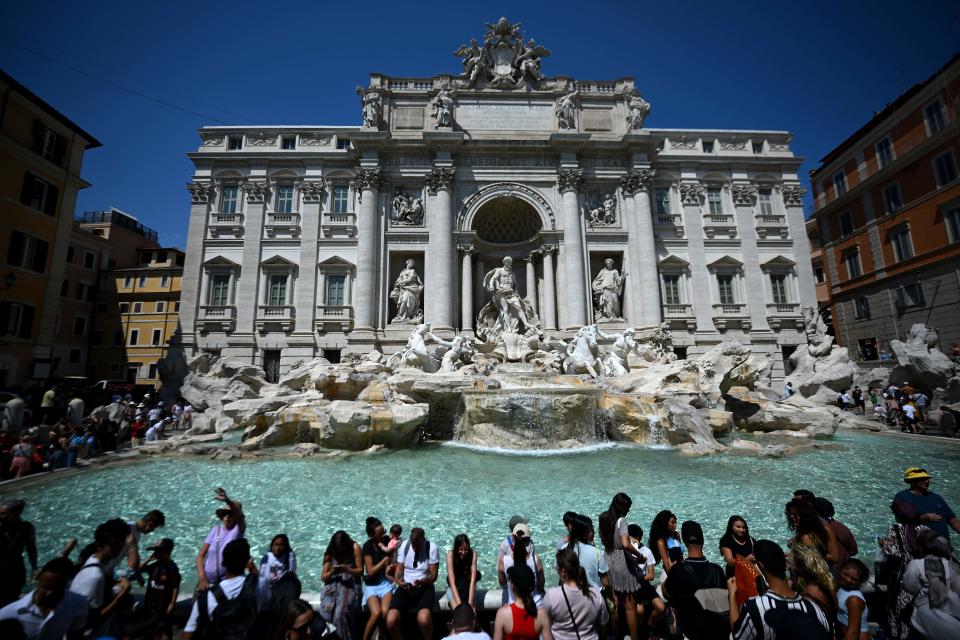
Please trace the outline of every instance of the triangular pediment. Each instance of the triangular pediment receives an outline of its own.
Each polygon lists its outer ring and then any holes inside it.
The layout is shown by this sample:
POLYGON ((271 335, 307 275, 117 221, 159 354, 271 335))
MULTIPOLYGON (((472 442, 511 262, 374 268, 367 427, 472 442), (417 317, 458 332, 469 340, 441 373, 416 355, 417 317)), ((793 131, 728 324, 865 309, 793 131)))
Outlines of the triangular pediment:
POLYGON ((707 265, 709 269, 726 268, 732 268, 739 269, 743 267, 743 263, 729 256, 726 255, 707 265))
POLYGON ((260 267, 289 267, 296 268, 299 266, 288 259, 278 255, 272 257, 265 260, 260 263, 260 267))
POLYGON ((661 260, 658 264, 663 268, 676 268, 686 269, 690 267, 689 263, 678 256, 670 255, 661 260))
POLYGON ((319 263, 318 262, 318 266, 325 267, 329 267, 333 266, 338 267, 349 267, 354 269, 355 265, 347 260, 339 256, 333 256, 319 263))
POLYGON ((791 268, 796 266, 795 262, 779 254, 778 256, 762 264, 761 263, 761 268, 791 268))
POLYGON ((209 259, 203 263, 203 267, 215 267, 240 268, 239 264, 219 255, 209 259))

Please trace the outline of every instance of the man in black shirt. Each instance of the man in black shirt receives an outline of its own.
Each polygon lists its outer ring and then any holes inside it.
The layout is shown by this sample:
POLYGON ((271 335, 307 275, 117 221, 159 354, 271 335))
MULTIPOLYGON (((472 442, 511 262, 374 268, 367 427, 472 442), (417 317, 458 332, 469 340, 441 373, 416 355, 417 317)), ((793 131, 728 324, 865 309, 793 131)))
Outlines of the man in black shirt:
POLYGON ((688 557, 672 567, 663 586, 663 591, 671 607, 675 608, 679 629, 689 640, 726 640, 729 636, 727 592, 724 571, 720 566, 707 560, 703 554, 704 537, 701 526, 693 521, 685 521, 681 527, 681 539, 687 545, 688 557))

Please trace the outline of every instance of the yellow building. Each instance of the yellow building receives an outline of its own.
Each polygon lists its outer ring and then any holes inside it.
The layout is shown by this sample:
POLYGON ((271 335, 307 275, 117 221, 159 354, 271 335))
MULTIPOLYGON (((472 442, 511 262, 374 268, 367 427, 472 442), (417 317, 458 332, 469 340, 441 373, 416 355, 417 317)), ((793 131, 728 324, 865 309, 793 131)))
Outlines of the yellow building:
POLYGON ((44 380, 53 374, 53 347, 67 252, 73 227, 73 217, 78 191, 89 186, 79 175, 86 150, 102 146, 95 138, 8 75, 0 71, 0 181, 0 387, 24 385, 30 380, 44 380))
POLYGON ((159 386, 158 363, 168 352, 170 340, 179 329, 179 312, 184 253, 177 248, 139 248, 137 266, 112 270, 106 273, 98 302, 90 360, 92 373, 95 378, 159 386))

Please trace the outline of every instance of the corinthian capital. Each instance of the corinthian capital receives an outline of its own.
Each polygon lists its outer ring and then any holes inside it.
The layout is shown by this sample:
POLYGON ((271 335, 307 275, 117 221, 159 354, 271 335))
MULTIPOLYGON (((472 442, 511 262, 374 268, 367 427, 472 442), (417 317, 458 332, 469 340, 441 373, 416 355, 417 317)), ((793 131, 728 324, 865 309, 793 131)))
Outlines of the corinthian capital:
POLYGON ((198 204, 209 202, 212 191, 211 185, 206 183, 192 182, 186 185, 187 190, 191 193, 191 198, 193 203, 198 204))
POLYGON ((656 171, 652 169, 642 169, 634 172, 639 190, 646 190, 650 188, 656 173, 656 171))
POLYGON ((558 180, 557 178, 558 187, 561 193, 568 191, 578 191, 583 183, 582 169, 563 169, 558 172, 558 180))
POLYGON ((798 206, 802 205, 802 199, 807 190, 803 187, 799 185, 784 185, 781 190, 782 197, 786 206, 798 206))
POLYGON ((361 168, 357 170, 357 184, 361 190, 369 190, 376 191, 380 186, 382 179, 380 169, 374 168, 361 168))
POLYGON ((241 185, 241 190, 245 193, 248 203, 261 203, 265 200, 268 189, 266 182, 246 182, 241 185))
POLYGON ((756 186, 747 184, 734 184, 731 188, 732 197, 736 205, 752 206, 754 202, 754 199, 758 193, 758 189, 756 186))
POLYGON ((322 200, 323 193, 326 188, 325 179, 321 178, 318 180, 305 181, 298 184, 298 187, 302 195, 305 202, 318 202, 322 200))
POLYGON ((705 192, 703 185, 698 182, 696 183, 681 183, 679 187, 681 197, 683 204, 698 205, 700 204, 705 192))
POLYGON ((455 172, 455 168, 445 167, 439 167, 434 169, 425 176, 425 182, 429 192, 435 194, 442 189, 449 189, 453 183, 455 172))

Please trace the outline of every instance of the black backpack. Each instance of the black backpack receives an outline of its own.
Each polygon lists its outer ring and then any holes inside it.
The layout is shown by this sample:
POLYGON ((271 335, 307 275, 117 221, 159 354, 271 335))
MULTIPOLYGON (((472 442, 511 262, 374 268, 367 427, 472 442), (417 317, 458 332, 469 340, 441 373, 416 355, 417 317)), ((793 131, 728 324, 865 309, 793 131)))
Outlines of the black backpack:
POLYGON ((212 614, 209 613, 206 594, 202 594, 198 603, 200 619, 203 625, 202 631, 199 635, 205 640, 246 640, 257 619, 257 607, 256 592, 258 577, 249 574, 245 579, 242 587, 236 598, 228 599, 219 585, 212 587, 210 592, 215 598, 217 605, 212 614))

